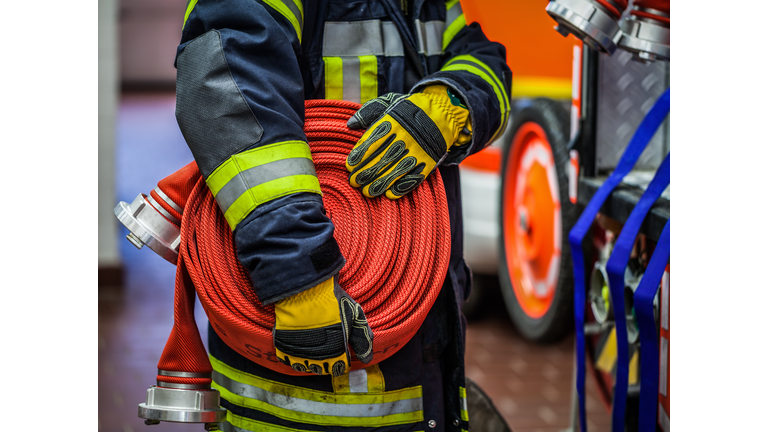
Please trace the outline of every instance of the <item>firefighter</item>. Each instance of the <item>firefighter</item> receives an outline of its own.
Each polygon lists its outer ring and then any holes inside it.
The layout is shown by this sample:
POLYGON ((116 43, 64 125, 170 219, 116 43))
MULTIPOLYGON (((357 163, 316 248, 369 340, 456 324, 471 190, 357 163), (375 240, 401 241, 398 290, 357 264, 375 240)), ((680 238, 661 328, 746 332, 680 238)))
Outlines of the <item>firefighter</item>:
POLYGON ((464 354, 465 321, 459 307, 469 294, 472 274, 462 259, 462 218, 458 163, 483 148, 502 133, 508 121, 511 80, 504 47, 487 39, 477 22, 467 26, 459 0, 378 0, 356 1, 312 0, 189 0, 175 62, 177 70, 177 121, 201 172, 234 233, 237 256, 249 273, 256 293, 263 305, 274 304, 276 319, 273 338, 278 359, 307 375, 289 376, 258 365, 231 349, 209 326, 209 346, 215 385, 229 414, 221 427, 226 431, 342 430, 359 431, 467 430, 464 354), (383 362, 350 372, 350 357, 353 352, 362 362, 370 362, 373 335, 361 307, 339 286, 335 277, 346 262, 333 236, 334 227, 325 213, 303 126, 305 99, 341 99, 365 104, 347 123, 351 128, 368 129, 347 158, 350 184, 366 196, 397 199, 413 190, 436 169, 442 175, 449 209, 452 244, 448 271, 439 296, 416 335, 383 362))

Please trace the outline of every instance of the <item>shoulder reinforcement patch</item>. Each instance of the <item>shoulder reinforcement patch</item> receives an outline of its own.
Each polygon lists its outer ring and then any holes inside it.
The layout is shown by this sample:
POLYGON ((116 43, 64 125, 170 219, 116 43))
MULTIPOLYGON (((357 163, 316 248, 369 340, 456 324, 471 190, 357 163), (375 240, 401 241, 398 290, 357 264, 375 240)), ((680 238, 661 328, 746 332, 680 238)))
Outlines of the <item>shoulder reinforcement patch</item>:
POLYGON ((263 133, 263 129, 246 102, 231 74, 224 55, 220 32, 211 30, 190 42, 178 56, 177 65, 177 88, 176 117, 182 133, 203 175, 206 179, 215 168, 232 155, 242 151, 259 141, 263 133))

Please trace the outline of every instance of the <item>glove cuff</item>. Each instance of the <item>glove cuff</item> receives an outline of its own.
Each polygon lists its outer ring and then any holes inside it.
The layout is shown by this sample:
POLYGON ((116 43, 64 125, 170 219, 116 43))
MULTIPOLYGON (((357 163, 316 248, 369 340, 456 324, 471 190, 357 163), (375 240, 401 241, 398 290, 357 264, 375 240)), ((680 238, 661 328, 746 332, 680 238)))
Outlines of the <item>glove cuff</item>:
POLYGON ((430 85, 422 89, 421 94, 429 95, 432 102, 438 104, 445 116, 447 122, 450 126, 453 133, 453 139, 448 144, 448 149, 458 144, 459 145, 466 143, 468 139, 461 139, 461 135, 467 125, 471 123, 468 109, 466 105, 456 93, 448 86, 442 83, 430 85))
POLYGON ((275 328, 279 330, 300 330, 328 326, 341 322, 339 305, 334 289, 335 281, 332 277, 309 289, 279 301, 275 303, 275 313, 276 319, 275 328))

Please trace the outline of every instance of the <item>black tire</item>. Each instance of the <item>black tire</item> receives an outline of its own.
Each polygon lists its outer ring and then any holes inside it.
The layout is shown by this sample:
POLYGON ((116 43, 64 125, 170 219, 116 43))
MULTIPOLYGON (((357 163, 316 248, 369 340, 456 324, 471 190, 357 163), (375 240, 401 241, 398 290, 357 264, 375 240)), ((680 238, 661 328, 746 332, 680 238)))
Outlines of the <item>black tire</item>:
POLYGON ((471 416, 471 421, 469 427, 469 432, 512 432, 512 430, 506 422, 504 418, 484 391, 473 381, 468 377, 466 378, 467 410, 471 416))
POLYGON ((507 309, 512 321, 522 336, 529 340, 539 342, 554 342, 561 339, 573 329, 573 280, 571 256, 568 241, 568 234, 579 215, 578 208, 569 201, 567 169, 570 161, 567 145, 569 140, 570 122, 568 113, 561 103, 544 98, 529 100, 521 100, 516 105, 513 118, 511 139, 504 144, 502 164, 502 186, 500 190, 499 222, 500 226, 499 247, 501 262, 499 266, 499 278, 507 309), (507 165, 515 135, 520 127, 527 122, 534 122, 543 129, 552 150, 556 172, 561 210, 562 233, 561 240, 561 255, 558 278, 551 305, 543 316, 536 318, 529 316, 522 308, 513 288, 509 270, 507 264, 507 253, 505 249, 504 196, 504 180, 507 174, 507 165))

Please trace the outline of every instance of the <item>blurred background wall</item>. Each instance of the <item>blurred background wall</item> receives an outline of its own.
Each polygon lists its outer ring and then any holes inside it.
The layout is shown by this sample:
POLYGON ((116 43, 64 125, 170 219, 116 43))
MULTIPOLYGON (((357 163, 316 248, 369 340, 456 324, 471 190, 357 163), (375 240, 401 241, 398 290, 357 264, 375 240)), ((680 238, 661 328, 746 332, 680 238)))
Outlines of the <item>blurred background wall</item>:
POLYGON ((175 84, 175 71, 173 61, 180 38, 186 0, 99 0, 98 54, 99 82, 98 185, 98 249, 99 285, 119 285, 122 280, 122 264, 118 246, 117 221, 112 212, 117 202, 115 192, 115 154, 116 122, 120 91, 153 91, 162 90, 173 91, 175 84))
POLYGON ((98 95, 98 186, 98 249, 99 285, 119 283, 122 277, 120 258, 117 245, 117 222, 112 213, 115 201, 114 151, 115 145, 115 124, 118 101, 118 25, 118 0, 99 0, 98 53, 98 95))
POLYGON ((176 71, 173 65, 176 49, 179 43, 186 4, 186 0, 119 0, 119 48, 120 77, 123 89, 134 90, 173 89, 175 84, 176 71))

